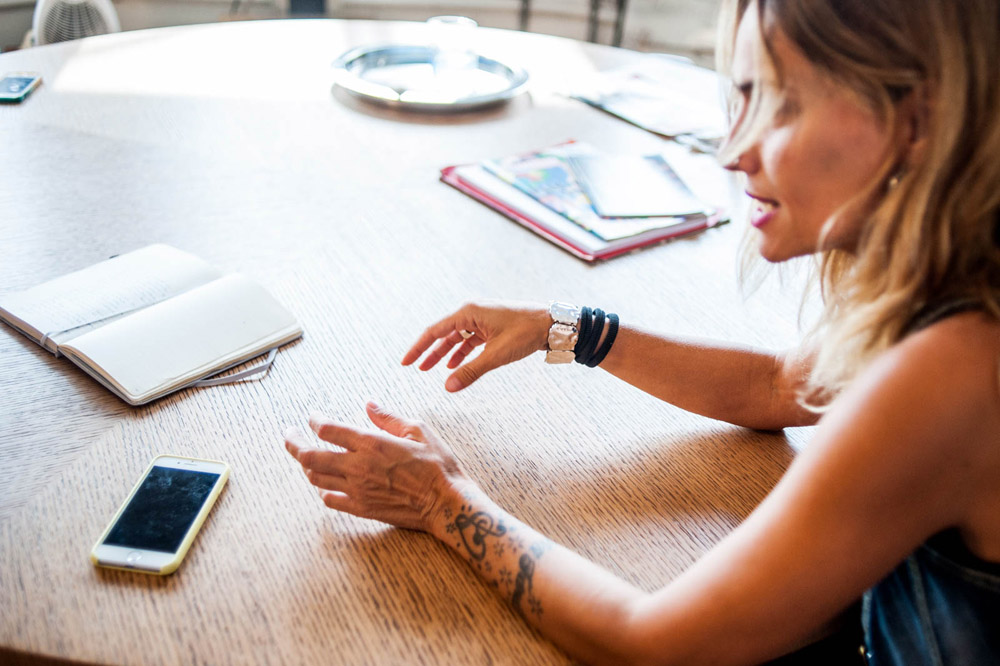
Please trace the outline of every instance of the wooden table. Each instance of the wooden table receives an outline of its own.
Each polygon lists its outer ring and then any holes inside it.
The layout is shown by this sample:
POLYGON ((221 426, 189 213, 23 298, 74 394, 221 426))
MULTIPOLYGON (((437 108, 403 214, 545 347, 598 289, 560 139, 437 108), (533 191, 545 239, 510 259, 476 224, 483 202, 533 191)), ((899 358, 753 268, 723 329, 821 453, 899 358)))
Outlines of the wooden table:
POLYGON ((567 77, 612 68, 639 56, 627 51, 538 35, 482 29, 478 44, 501 49, 530 69, 532 91, 501 108, 450 117, 385 111, 331 92, 330 62, 348 46, 420 38, 420 24, 307 20, 221 24, 126 33, 1 55, 0 70, 39 70, 46 81, 23 105, 0 107, 0 290, 17 290, 156 241, 171 244, 258 279, 301 319, 306 337, 284 349, 263 381, 183 392, 142 408, 129 408, 72 366, 3 326, 0 350, 0 661, 46 656, 92 662, 147 664, 345 663, 560 664, 566 656, 529 628, 446 549, 427 536, 327 511, 282 446, 281 432, 315 409, 361 425, 369 398, 435 425, 469 471, 500 504, 550 536, 650 591, 672 579, 742 519, 772 486, 808 432, 757 433, 683 413, 599 371, 545 365, 540 355, 488 375, 468 391, 447 395, 441 368, 425 374, 398 362, 423 327, 469 298, 563 299, 617 311, 625 322, 671 331, 767 345, 789 345, 797 335, 798 294, 767 287, 745 300, 736 284, 739 223, 590 266, 438 181, 439 168, 582 138, 612 152, 654 151, 663 140, 561 95, 567 77), (233 476, 179 573, 165 578, 93 568, 88 550, 149 460, 163 452, 228 460, 233 476))

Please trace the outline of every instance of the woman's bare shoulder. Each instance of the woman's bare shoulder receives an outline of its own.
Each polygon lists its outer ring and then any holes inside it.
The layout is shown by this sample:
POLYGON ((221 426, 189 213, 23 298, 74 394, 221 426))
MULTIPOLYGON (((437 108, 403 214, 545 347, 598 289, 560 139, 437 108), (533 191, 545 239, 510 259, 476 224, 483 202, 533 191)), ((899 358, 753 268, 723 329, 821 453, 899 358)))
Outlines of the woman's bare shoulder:
POLYGON ((927 371, 926 380, 955 388, 963 387, 967 397, 971 399, 973 393, 995 405, 1000 411, 1000 321, 983 312, 967 312, 944 319, 910 335, 889 351, 887 355, 891 363, 899 363, 927 371))
MULTIPOLYGON (((870 456, 868 463, 881 466, 890 477, 901 467, 924 472, 941 481, 949 477, 957 489, 964 492, 967 469, 972 467, 991 468, 1000 473, 1000 324, 983 313, 971 312, 953 316, 911 334, 875 359, 835 401, 821 423, 821 439, 856 441, 860 446, 848 449, 860 456, 870 456)), ((840 446, 830 449, 835 455, 840 446)))
POLYGON ((921 439, 923 445, 938 449, 951 463, 958 463, 965 498, 964 509, 957 525, 970 548, 983 558, 1000 562, 1000 487, 995 483, 1000 474, 1000 322, 985 313, 970 312, 948 318, 911 335, 886 354, 887 373, 897 376, 896 386, 913 398, 909 403, 909 418, 920 424, 928 436, 921 439))

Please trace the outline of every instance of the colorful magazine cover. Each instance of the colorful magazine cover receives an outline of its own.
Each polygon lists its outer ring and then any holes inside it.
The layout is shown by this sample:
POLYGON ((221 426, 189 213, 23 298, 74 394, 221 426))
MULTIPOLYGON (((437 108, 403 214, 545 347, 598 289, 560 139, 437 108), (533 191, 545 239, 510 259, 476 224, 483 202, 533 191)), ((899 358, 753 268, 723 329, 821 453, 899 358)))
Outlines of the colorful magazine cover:
MULTIPOLYGON (((484 161, 482 166, 491 173, 512 185, 583 228, 608 241, 630 237, 655 229, 671 226, 683 221, 685 217, 602 218, 595 210, 590 200, 576 178, 567 158, 575 156, 600 155, 599 151, 587 143, 571 141, 541 151, 484 161)), ((655 163, 673 180, 686 190, 685 186, 663 157, 654 156, 655 163)))

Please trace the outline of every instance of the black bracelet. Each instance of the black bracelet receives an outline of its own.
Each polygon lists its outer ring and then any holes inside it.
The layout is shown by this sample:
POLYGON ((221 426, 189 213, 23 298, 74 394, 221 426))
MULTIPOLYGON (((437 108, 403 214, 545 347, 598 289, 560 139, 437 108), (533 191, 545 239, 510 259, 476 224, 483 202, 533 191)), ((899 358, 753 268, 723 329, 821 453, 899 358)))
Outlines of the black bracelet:
POLYGON ((617 335, 619 324, 619 318, 617 314, 608 314, 609 329, 606 337, 601 347, 586 365, 592 368, 600 364, 605 358, 611 349, 617 335))
POLYGON ((593 318, 586 338, 581 345, 580 354, 576 356, 576 362, 583 364, 587 364, 593 356, 604 330, 605 316, 605 312, 598 308, 593 309, 593 318))
POLYGON ((600 341, 604 333, 604 329, 606 320, 606 313, 598 308, 594 308, 594 318, 591 331, 588 337, 588 343, 584 364, 588 363, 592 358, 598 347, 600 341))
POLYGON ((581 353, 584 348, 584 341, 589 334, 592 320, 592 311, 590 307, 585 306, 581 308, 580 321, 578 332, 577 342, 574 348, 575 359, 578 360, 581 358, 581 353))

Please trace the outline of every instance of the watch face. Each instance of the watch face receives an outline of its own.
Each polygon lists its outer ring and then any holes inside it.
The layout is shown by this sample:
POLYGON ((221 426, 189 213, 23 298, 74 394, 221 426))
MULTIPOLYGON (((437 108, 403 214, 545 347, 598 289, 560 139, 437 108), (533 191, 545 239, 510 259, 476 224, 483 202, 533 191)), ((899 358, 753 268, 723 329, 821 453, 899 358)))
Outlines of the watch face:
POLYGON ((550 306, 549 312, 552 319, 556 322, 575 326, 578 322, 580 318, 580 308, 573 305, 557 302, 553 302, 550 306))

